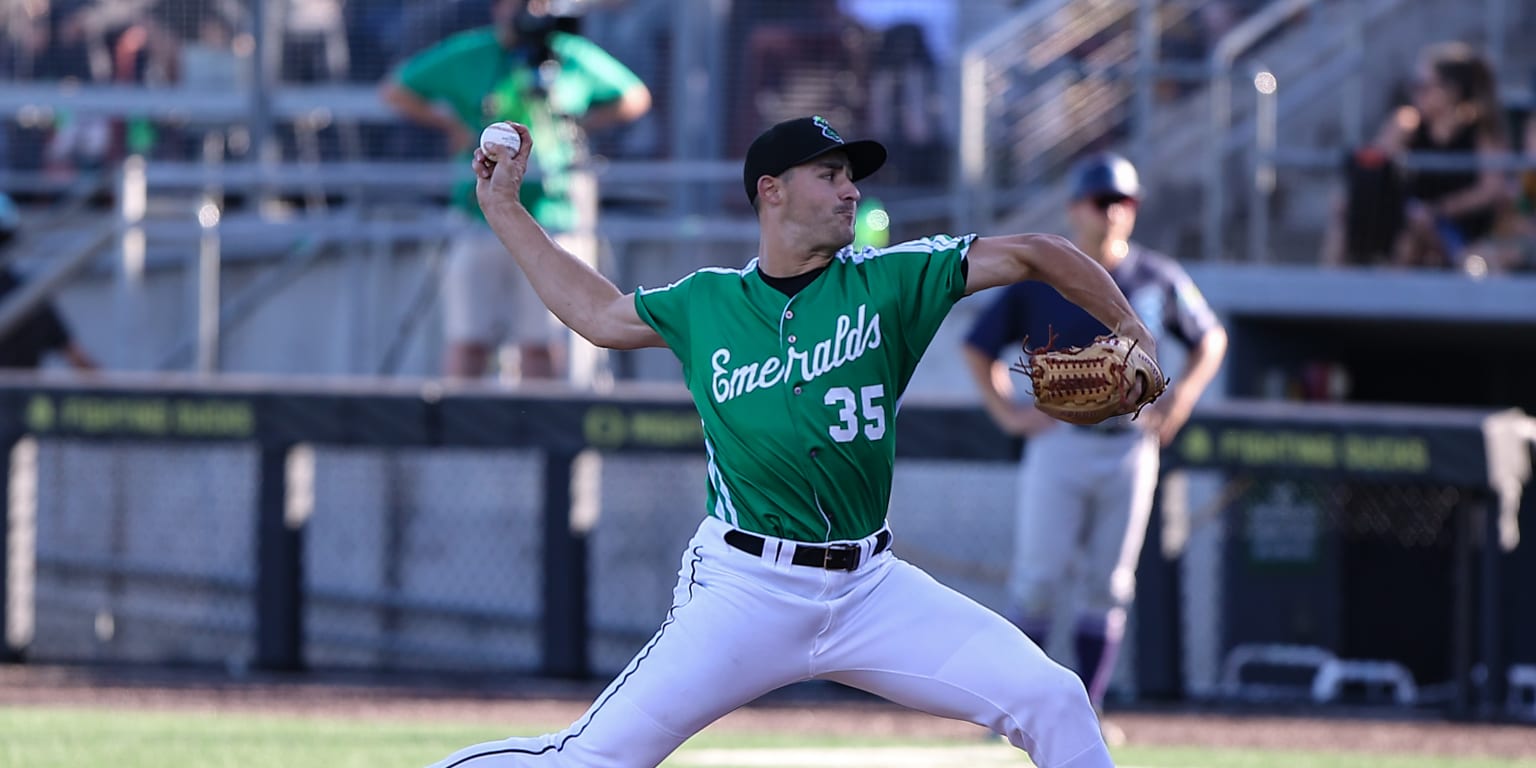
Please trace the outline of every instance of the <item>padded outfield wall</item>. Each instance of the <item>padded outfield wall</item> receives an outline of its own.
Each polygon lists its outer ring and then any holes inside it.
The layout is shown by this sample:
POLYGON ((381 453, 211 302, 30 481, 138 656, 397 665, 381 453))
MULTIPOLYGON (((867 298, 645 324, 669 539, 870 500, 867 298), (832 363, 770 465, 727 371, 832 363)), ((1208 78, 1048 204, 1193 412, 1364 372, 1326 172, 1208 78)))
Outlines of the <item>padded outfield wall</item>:
MULTIPOLYGON (((425 383, 315 385, 273 380, 215 384, 65 386, 10 380, 0 387, 0 432, 8 446, 5 638, 9 657, 19 661, 208 666, 600 677, 619 669, 664 616, 680 550, 703 513, 704 472, 698 419, 674 388, 627 388, 610 396, 444 389, 425 383)), ((1485 673, 1534 662, 1531 595, 1511 587, 1533 573, 1529 544, 1518 546, 1520 495, 1529 473, 1531 420, 1519 412, 1239 403, 1204 408, 1165 459, 1169 473, 1142 563, 1135 643, 1116 679, 1115 694, 1129 699, 1223 698, 1221 665, 1240 645, 1295 645, 1401 665, 1417 682, 1413 706, 1495 715, 1504 688, 1473 683, 1485 673)), ((905 402, 891 515, 897 552, 989 606, 1007 611, 1003 585, 1008 559, 1018 444, 1001 437, 972 405, 905 402)))

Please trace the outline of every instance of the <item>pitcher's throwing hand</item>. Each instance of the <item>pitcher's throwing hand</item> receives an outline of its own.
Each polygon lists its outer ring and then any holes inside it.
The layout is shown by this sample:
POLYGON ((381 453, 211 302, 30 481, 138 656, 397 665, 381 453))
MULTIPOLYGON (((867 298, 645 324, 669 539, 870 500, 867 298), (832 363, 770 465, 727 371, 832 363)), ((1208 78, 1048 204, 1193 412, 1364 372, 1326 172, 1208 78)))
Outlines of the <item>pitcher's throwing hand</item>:
POLYGON ((476 176, 476 196, 482 209, 496 201, 517 201, 526 172, 532 146, 531 135, 526 127, 517 123, 511 123, 520 141, 520 146, 514 151, 506 145, 494 143, 484 144, 475 150, 471 166, 476 176))

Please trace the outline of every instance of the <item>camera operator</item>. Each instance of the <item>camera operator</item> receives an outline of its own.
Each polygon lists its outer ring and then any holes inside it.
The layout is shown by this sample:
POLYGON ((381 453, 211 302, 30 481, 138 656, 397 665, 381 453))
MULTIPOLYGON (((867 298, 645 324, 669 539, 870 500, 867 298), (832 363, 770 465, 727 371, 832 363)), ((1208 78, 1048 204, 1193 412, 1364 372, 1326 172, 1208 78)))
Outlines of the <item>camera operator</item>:
MULTIPOLYGON (((632 122, 650 110, 650 91, 634 73, 589 39, 561 29, 568 20, 551 12, 563 9, 546 0, 498 0, 492 6, 492 25, 458 33, 404 61, 386 80, 381 90, 384 101, 410 121, 442 131, 454 154, 467 160, 483 126, 505 119, 527 125, 541 140, 534 145, 529 180, 522 186, 522 202, 544 228, 559 236, 572 234, 577 222, 571 197, 572 167, 582 153, 584 132, 632 122)), ((505 343, 516 358, 502 363, 503 378, 552 378, 560 375, 564 330, 544 307, 484 220, 475 200, 473 179, 466 172, 451 194, 454 220, 462 232, 450 245, 443 285, 446 376, 479 378, 491 368, 492 352, 505 343)))

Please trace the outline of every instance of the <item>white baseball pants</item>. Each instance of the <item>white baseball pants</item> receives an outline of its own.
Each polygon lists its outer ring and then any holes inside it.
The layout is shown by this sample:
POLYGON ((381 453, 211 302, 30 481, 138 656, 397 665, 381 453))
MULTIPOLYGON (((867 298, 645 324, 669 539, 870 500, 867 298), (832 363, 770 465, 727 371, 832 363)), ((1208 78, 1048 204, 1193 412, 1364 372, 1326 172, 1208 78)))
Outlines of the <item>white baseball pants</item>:
MULTIPOLYGON (((511 768, 515 766, 565 766, 585 768, 652 768, 690 737, 727 713, 787 684, 814 679, 832 680, 935 715, 974 722, 1004 736, 1042 768, 1104 768, 1113 766, 1083 685, 1076 674, 1054 662, 1007 620, 885 551, 850 573, 790 564, 791 543, 769 538, 762 557, 747 554, 723 542, 728 523, 707 517, 683 555, 673 605, 660 629, 577 722, 561 733, 489 742, 461 749, 432 768, 511 768)), ((867 556, 875 540, 857 542, 867 556)))

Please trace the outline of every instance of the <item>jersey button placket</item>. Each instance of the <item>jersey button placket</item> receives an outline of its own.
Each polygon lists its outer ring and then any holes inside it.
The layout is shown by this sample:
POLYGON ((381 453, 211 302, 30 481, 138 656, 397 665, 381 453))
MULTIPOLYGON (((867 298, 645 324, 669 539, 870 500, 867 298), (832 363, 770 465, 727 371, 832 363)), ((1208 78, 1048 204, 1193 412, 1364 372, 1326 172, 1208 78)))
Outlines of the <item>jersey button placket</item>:
MULTIPOLYGON (((789 332, 785 337, 785 341, 791 345, 797 343, 797 335, 789 332)), ((785 321, 794 319, 794 312, 790 309, 786 308, 782 315, 785 321)), ((803 392, 803 386, 797 383, 792 388, 792 394, 799 397, 803 392)))

